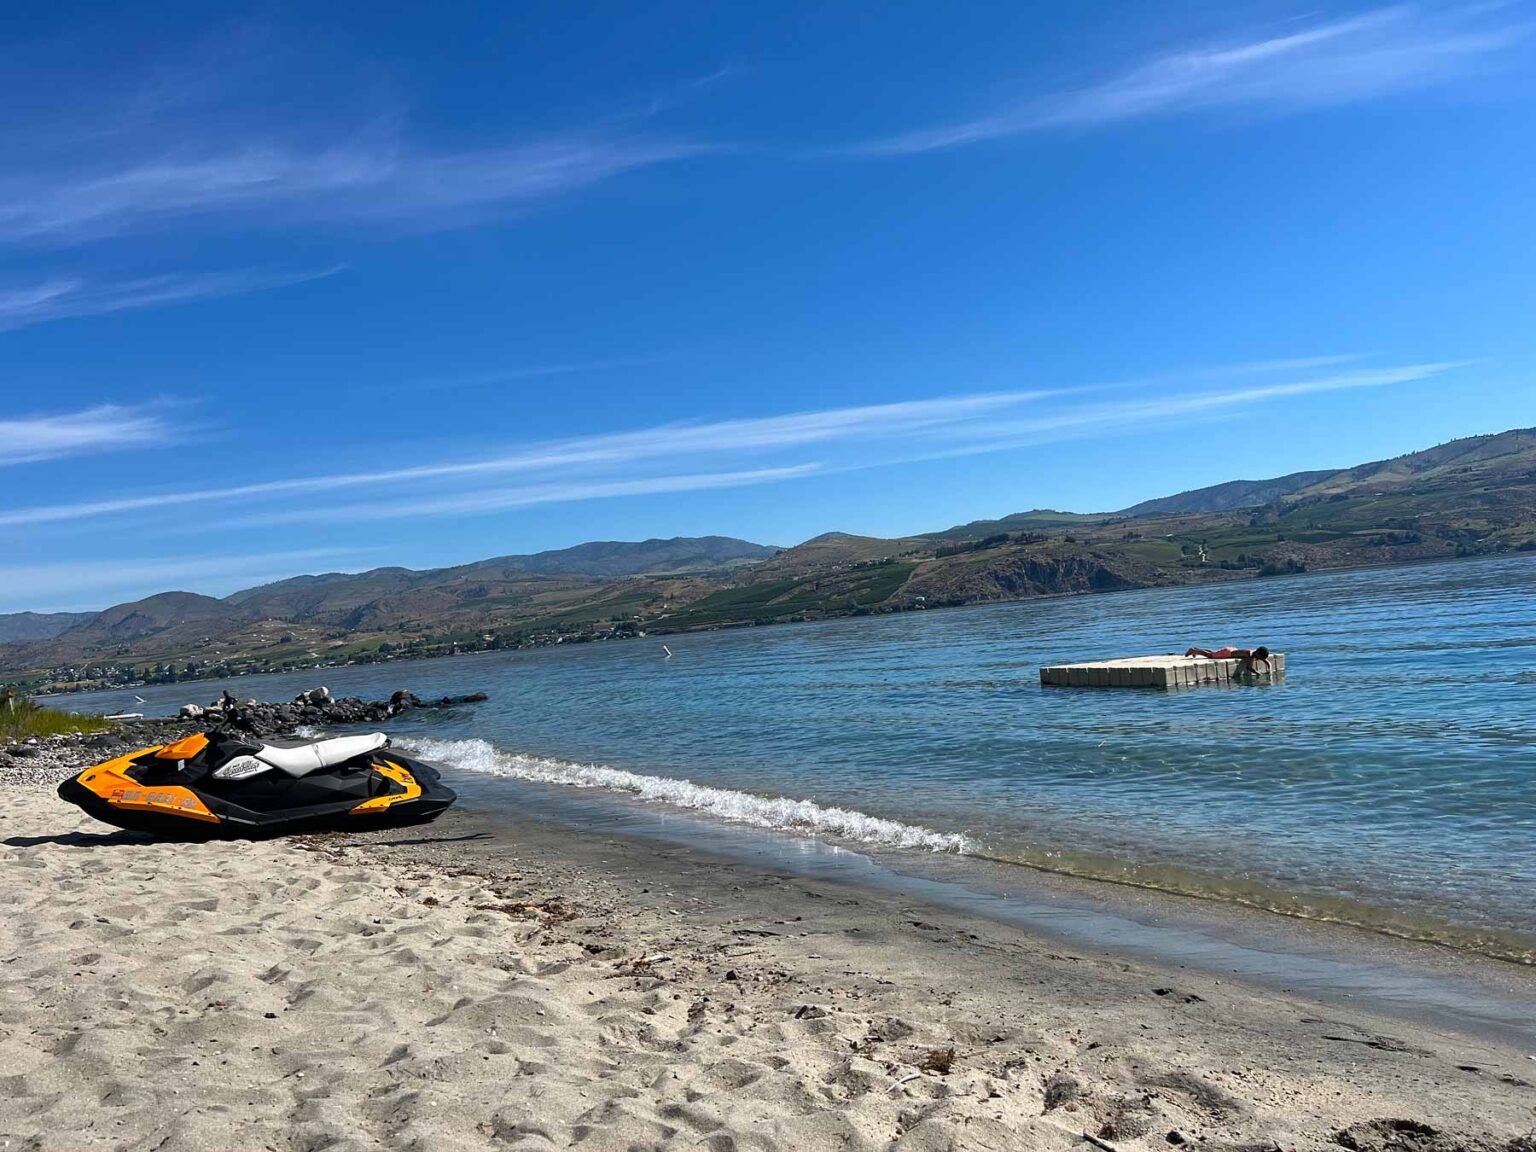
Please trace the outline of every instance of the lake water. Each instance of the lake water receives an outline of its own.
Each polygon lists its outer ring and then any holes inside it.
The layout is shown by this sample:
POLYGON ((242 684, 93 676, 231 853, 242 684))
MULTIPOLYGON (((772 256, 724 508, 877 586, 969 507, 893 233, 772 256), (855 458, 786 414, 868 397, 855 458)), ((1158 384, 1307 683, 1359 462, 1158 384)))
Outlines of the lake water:
MULTIPOLYGON (((1529 960, 1536 899, 1536 560, 1520 557, 1310 575, 670 637, 658 638, 233 680, 236 696, 281 699, 322 681, 338 693, 379 697, 406 686, 423 696, 485 690, 492 700, 473 708, 408 716, 391 731, 456 774, 491 773, 600 790, 701 811, 716 819, 886 846, 896 852, 948 851, 1236 901, 1298 915, 1343 920, 1529 960), (1048 663, 1175 650, 1191 644, 1264 644, 1288 654, 1283 683, 1177 691, 1041 688, 1037 668, 1048 663)), ((217 695, 217 682, 142 689, 146 706, 122 691, 64 700, 69 706, 159 712, 217 695)))

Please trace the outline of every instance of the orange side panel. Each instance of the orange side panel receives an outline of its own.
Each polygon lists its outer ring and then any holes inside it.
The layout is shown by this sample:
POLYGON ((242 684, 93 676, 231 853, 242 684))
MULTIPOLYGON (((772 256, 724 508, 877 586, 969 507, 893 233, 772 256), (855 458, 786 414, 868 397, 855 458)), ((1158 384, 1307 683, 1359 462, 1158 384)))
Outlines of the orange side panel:
POLYGON ((207 736, 202 733, 195 733, 173 743, 164 746, 156 753, 156 757, 161 759, 176 760, 190 759, 206 748, 209 742, 207 736))
POLYGON ((374 770, 404 787, 404 792, 375 797, 363 802, 350 810, 348 814, 364 814, 384 810, 396 803, 415 799, 422 794, 422 789, 411 773, 402 766, 390 761, 374 762, 374 770))
POLYGON ((158 812, 204 822, 221 823, 220 819, 191 790, 179 785, 146 786, 126 775, 126 770, 134 759, 152 750, 146 749, 107 762, 85 771, 77 778, 82 785, 114 806, 127 810, 158 812))

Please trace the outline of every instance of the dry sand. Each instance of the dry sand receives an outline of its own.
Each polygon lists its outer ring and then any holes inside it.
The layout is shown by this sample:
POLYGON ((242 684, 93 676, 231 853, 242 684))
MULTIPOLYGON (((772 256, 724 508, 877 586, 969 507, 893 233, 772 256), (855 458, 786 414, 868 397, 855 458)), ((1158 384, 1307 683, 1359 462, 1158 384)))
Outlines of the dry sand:
POLYGON ((1520 1137, 1536 1126, 1536 1064, 1523 1052, 1492 1042, 1315 1004, 1225 980, 1074 953, 1010 929, 844 889, 655 855, 656 881, 593 855, 565 855, 545 844, 456 853, 447 837, 467 826, 457 814, 392 844, 338 836, 255 843, 157 844, 104 829, 41 788, 13 790, 0 819, 0 1149, 271 1149, 339 1152, 358 1149, 1045 1149, 1148 1148, 1536 1148, 1520 1137))

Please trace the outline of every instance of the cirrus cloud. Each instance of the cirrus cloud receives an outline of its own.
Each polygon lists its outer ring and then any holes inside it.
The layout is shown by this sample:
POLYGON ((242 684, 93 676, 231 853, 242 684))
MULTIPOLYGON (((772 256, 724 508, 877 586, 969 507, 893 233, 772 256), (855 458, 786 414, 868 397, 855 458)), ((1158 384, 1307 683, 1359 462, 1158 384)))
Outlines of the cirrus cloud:
POLYGON ((341 267, 317 270, 276 272, 254 269, 237 271, 163 274, 113 280, 63 276, 0 290, 0 332, 58 319, 114 313, 210 299, 289 286, 334 275, 341 267))
POLYGON ((394 223, 418 228, 453 225, 495 209, 526 204, 579 189, 631 170, 700 154, 704 146, 682 141, 611 137, 581 132, 459 153, 434 152, 399 143, 342 142, 321 149, 255 143, 231 150, 208 149, 196 154, 152 155, 61 170, 21 173, 0 181, 0 241, 71 244, 197 218, 217 218, 264 225, 394 223))
MULTIPOLYGON (((485 514, 542 504, 769 483, 816 473, 1007 450, 1041 442, 1083 438, 1144 427, 1153 422, 1206 419, 1275 401, 1322 393, 1374 389, 1432 379, 1462 365, 1447 361, 1292 376, 1296 365, 1330 365, 1352 358, 1326 356, 1233 365, 1226 372, 1241 384, 1183 390, 1163 376, 1156 396, 1144 399, 1145 381, 1083 389, 1024 389, 643 428, 525 445, 479 459, 453 459, 395 468, 314 474, 230 486, 178 489, 0 510, 0 528, 80 521, 106 516, 151 515, 200 504, 246 505, 253 519, 345 520, 393 515, 442 516, 485 514), (284 507, 261 509, 299 494, 366 492, 371 489, 387 496, 381 500, 315 503, 298 513, 284 507), (1084 394, 1132 390, 1135 395, 1094 399, 1084 394), (679 461, 699 461, 691 468, 679 468, 679 461)), ((1192 373, 1195 381, 1210 380, 1213 369, 1192 373)))
POLYGON ((172 439, 176 431, 155 408, 132 409, 120 405, 104 404, 73 412, 0 418, 0 465, 12 465, 50 460, 92 452, 126 449, 172 439))
POLYGON ((1288 31, 1234 35, 1224 42, 1177 49, 1080 88, 1056 92, 993 109, 975 117, 940 126, 910 131, 856 145, 844 151, 868 155, 903 155, 942 150, 995 139, 1054 130, 1095 128, 1127 121, 1221 107, 1300 108, 1342 104, 1428 86, 1474 72, 1527 34, 1527 25, 1489 17, 1499 9, 1483 5, 1438 9, 1403 4, 1288 31))

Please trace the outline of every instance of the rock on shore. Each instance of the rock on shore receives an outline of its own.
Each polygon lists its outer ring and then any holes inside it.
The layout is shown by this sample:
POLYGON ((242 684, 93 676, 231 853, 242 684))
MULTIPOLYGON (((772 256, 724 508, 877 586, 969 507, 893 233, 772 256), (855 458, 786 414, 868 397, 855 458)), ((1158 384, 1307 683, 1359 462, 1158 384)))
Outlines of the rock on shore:
POLYGON ((189 703, 181 709, 181 719, 215 723, 223 721, 233 728, 254 735, 273 735, 292 731, 300 726, 328 726, 382 722, 411 709, 430 708, 447 708, 482 702, 488 698, 484 692, 426 700, 407 690, 397 690, 387 701, 366 701, 358 697, 333 698, 328 689, 322 687, 298 694, 290 703, 264 703, 252 700, 240 702, 228 696, 205 707, 189 703))

